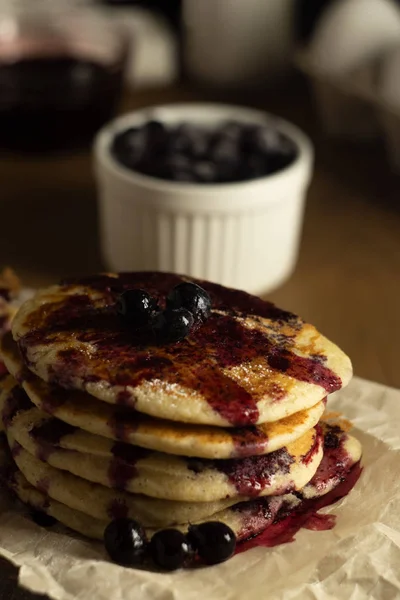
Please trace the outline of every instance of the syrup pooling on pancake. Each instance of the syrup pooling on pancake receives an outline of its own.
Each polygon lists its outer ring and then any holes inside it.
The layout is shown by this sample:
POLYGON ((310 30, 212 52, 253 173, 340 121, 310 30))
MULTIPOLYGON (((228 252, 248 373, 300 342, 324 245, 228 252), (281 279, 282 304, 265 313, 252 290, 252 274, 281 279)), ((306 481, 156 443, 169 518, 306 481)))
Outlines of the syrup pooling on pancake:
MULTIPOLYGON (((294 535, 319 509, 332 503, 347 494, 356 483, 361 472, 359 464, 361 449, 358 444, 358 451, 349 455, 348 470, 344 479, 338 480, 335 486, 322 485, 320 491, 311 499, 291 494, 262 498, 238 504, 214 514, 211 518, 228 524, 234 531, 239 541, 251 539, 238 547, 238 552, 257 546, 271 546, 293 540, 294 535)), ((62 523, 84 535, 101 540, 108 521, 96 519, 84 513, 71 508, 40 492, 28 483, 22 474, 14 468, 8 481, 10 487, 23 502, 50 514, 62 523)), ((314 478, 325 479, 318 470, 314 478)), ((146 532, 149 537, 155 532, 147 527, 146 532)), ((341 444, 331 452, 341 452, 341 444)), ((185 530, 187 525, 177 527, 185 530)))
POLYGON ((213 310, 210 318, 187 338, 175 344, 157 346, 147 337, 123 327, 114 308, 120 291, 134 287, 145 288, 162 306, 166 292, 182 280, 179 276, 154 273, 99 277, 54 287, 37 295, 35 299, 25 304, 14 322, 13 333, 18 342, 29 367, 43 378, 67 387, 85 389, 107 402, 133 406, 141 412, 180 421, 218 425, 242 426, 276 420, 315 404, 328 392, 335 391, 348 382, 352 367, 346 356, 335 346, 298 318, 252 296, 200 281, 211 297, 213 310))
MULTIPOLYGON (((56 388, 41 380, 24 367, 15 342, 6 335, 0 343, 0 349, 11 373, 19 379, 34 404, 43 410, 72 425, 93 434, 173 454, 211 459, 220 458, 243 457, 272 452, 291 443, 317 424, 324 410, 324 402, 320 402, 316 405, 273 423, 267 423, 246 428, 228 428, 224 429, 210 426, 198 426, 155 419, 133 411, 125 407, 112 406, 98 401, 89 395, 81 392, 56 388)), ((79 445, 68 449, 85 450, 83 432, 79 436, 79 445)))
POLYGON ((354 464, 360 460, 362 452, 361 445, 357 439, 343 431, 339 425, 333 425, 323 422, 324 450, 323 458, 316 473, 311 480, 302 491, 303 498, 313 498, 328 493, 337 486, 340 482, 345 480, 347 474, 354 464))
MULTIPOLYGON (((101 456, 59 448, 62 438, 72 439, 76 430, 56 419, 48 417, 32 405, 27 409, 22 402, 20 410, 15 410, 13 419, 7 423, 6 430, 26 451, 56 468, 70 472, 85 479, 113 488, 173 500, 203 502, 238 496, 253 497, 259 495, 269 495, 302 488, 313 476, 322 458, 322 438, 319 429, 312 429, 288 446, 269 454, 242 459, 218 460, 202 460, 176 457, 125 444, 108 442, 108 456, 101 456)), ((3 413, 14 401, 12 389, 9 395, 1 394, 0 403, 3 413)), ((106 447, 103 440, 102 447, 104 452, 106 447)))
POLYGON ((33 487, 45 492, 52 498, 70 507, 105 521, 109 521, 115 518, 129 517, 139 520, 144 526, 155 527, 171 526, 204 518, 236 503, 239 499, 235 498, 220 500, 213 502, 181 502, 155 498, 113 490, 86 480, 55 468, 39 460, 25 450, 8 433, 8 442, 16 464, 18 468, 33 487))

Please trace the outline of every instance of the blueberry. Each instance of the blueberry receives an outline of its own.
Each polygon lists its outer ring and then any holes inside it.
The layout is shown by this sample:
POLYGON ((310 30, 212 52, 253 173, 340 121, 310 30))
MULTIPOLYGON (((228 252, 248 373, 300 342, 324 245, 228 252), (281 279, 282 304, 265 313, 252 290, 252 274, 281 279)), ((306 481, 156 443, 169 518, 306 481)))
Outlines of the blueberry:
POLYGON ((208 131, 200 127, 190 124, 184 124, 175 130, 177 138, 180 138, 180 144, 184 146, 184 152, 189 155, 196 158, 202 157, 207 153, 209 142, 209 136, 208 131))
POLYGON ((117 312, 125 321, 131 325, 139 327, 148 325, 154 313, 158 307, 156 300, 149 295, 146 291, 139 289, 131 289, 122 293, 117 302, 117 312))
POLYGON ((247 125, 243 127, 240 138, 240 149, 244 154, 256 152, 259 150, 258 144, 259 142, 260 126, 247 125))
POLYGON ((189 556, 191 549, 186 537, 183 533, 175 529, 166 529, 158 532, 153 536, 150 542, 150 554, 154 562, 159 568, 170 571, 175 570, 183 566, 185 559, 189 556))
POLYGON ((146 148, 147 154, 151 156, 157 154, 165 152, 167 146, 168 138, 168 132, 165 126, 159 121, 151 120, 145 124, 143 128, 146 136, 146 148))
POLYGON ((143 129, 146 131, 147 135, 151 137, 151 136, 158 137, 167 135, 167 130, 164 124, 159 121, 155 120, 151 120, 147 122, 143 125, 143 129))
POLYGON ((209 161, 203 161, 197 161, 193 166, 193 173, 198 181, 207 183, 212 182, 217 180, 217 168, 215 164, 209 161))
POLYGON ((45 527, 45 528, 54 526, 57 522, 57 520, 53 517, 40 510, 36 509, 32 509, 30 512, 30 515, 32 519, 35 523, 41 527, 45 527))
POLYGON ((167 152, 171 154, 177 154, 187 155, 189 150, 189 140, 186 134, 185 129, 185 125, 181 125, 176 128, 171 130, 170 129, 167 145, 167 152))
POLYGON ((171 343, 177 342, 182 340, 189 335, 191 329, 194 323, 194 319, 192 314, 184 308, 168 309, 157 314, 152 321, 151 325, 154 332, 160 342, 171 343))
POLYGON ((272 127, 268 126, 246 126, 243 130, 240 140, 240 145, 244 158, 248 157, 250 153, 255 157, 266 160, 268 164, 265 174, 277 171, 285 167, 293 161, 296 155, 296 147, 291 140, 272 127))
POLYGON ((185 155, 176 153, 174 154, 171 153, 166 157, 165 162, 172 170, 175 169, 190 170, 191 162, 189 158, 185 155))
POLYGON ((115 157, 124 165, 131 168, 135 168, 136 164, 140 161, 146 150, 146 137, 142 129, 135 128, 131 128, 117 135, 114 140, 112 148, 112 151, 115 157))
POLYGON ((192 314, 195 322, 203 322, 209 317, 211 310, 211 300, 209 294, 202 288, 196 284, 188 282, 184 282, 179 284, 171 290, 167 297, 166 302, 168 309, 175 309, 184 308, 192 314))
POLYGON ((242 126, 240 123, 233 121, 227 121, 221 126, 220 131, 221 136, 225 138, 229 138, 233 140, 237 140, 240 136, 242 130, 242 126))
POLYGON ((174 169, 172 172, 172 180, 174 181, 187 182, 192 182, 196 181, 196 179, 195 175, 191 170, 187 169, 174 169))
POLYGON ((263 156, 257 155, 251 155, 243 164, 243 179, 254 179, 258 177, 261 177, 268 173, 268 166, 267 162, 263 156))
POLYGON ((170 131, 168 143, 168 148, 171 153, 181 153, 193 157, 200 157, 206 154, 208 146, 208 133, 199 127, 190 124, 184 123, 170 131))
POLYGON ((264 153, 279 153, 281 149, 283 137, 278 131, 272 128, 266 127, 261 127, 256 129, 254 133, 254 139, 257 150, 258 150, 264 153))
POLYGON ((187 536, 189 543, 198 554, 201 559, 207 564, 215 564, 223 562, 230 558, 234 553, 236 546, 236 536, 230 527, 221 522, 213 521, 191 526, 190 526, 187 536))
POLYGON ((216 162, 223 161, 233 161, 237 159, 239 152, 239 147, 237 141, 228 137, 226 137, 220 134, 216 134, 211 146, 210 153, 210 159, 216 162))
POLYGON ((240 170, 239 170, 241 162, 238 157, 238 160, 226 160, 220 161, 216 163, 217 175, 217 180, 222 183, 231 182, 235 181, 240 180, 240 170))
POLYGON ((117 563, 126 566, 131 566, 142 563, 147 547, 147 541, 145 533, 142 527, 136 521, 125 518, 121 518, 112 521, 106 528, 104 534, 104 541, 106 550, 112 560, 117 563))
POLYGON ((337 435, 333 434, 332 432, 328 432, 324 437, 324 447, 328 449, 329 448, 330 448, 334 449, 339 447, 340 441, 337 435))

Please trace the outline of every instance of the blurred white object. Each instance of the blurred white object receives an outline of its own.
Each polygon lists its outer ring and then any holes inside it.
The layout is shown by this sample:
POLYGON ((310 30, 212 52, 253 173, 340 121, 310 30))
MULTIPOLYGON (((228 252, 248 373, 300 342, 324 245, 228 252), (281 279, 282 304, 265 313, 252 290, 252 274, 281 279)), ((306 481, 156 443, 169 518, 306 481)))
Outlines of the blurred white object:
POLYGON ((190 104, 159 107, 137 111, 114 120, 99 133, 95 145, 95 163, 99 200, 102 252, 108 267, 118 271, 141 270, 161 270, 186 274, 257 293, 271 290, 286 280, 293 270, 297 259, 305 197, 312 171, 313 151, 308 138, 293 125, 262 112, 243 108, 208 104, 202 105, 190 104), (250 181, 217 185, 171 182, 139 174, 119 164, 109 151, 114 135, 130 127, 139 125, 153 118, 170 124, 186 122, 213 127, 227 120, 265 125, 269 123, 294 141, 298 148, 298 155, 292 164, 277 173, 250 181))
POLYGON ((339 77, 332 77, 317 71, 309 57, 307 51, 302 51, 297 54, 296 61, 298 66, 309 78, 313 87, 321 120, 322 125, 327 133, 345 139, 353 138, 361 141, 365 140, 366 134, 372 130, 371 123, 379 136, 384 137, 389 161, 394 171, 400 174, 400 45, 389 50, 374 66, 376 70, 375 86, 362 85, 350 75, 339 77))
POLYGON ((384 52, 391 46, 400 43, 400 10, 392 0, 340 0, 329 7, 320 20, 310 47, 310 58, 315 68, 321 73, 339 76, 362 67, 384 52))
POLYGON ((391 0, 339 0, 328 8, 321 18, 307 53, 306 70, 312 71, 314 91, 318 111, 325 131, 333 136, 350 139, 371 139, 381 134, 381 128, 375 108, 369 100, 371 96, 376 95, 380 61, 385 52, 400 42, 400 8, 391 0))
POLYGON ((390 108, 400 112, 400 38, 398 41, 398 46, 386 54, 382 61, 379 79, 379 96, 384 101, 388 108, 390 108))
POLYGON ((138 7, 121 8, 111 7, 101 7, 98 9, 106 14, 115 22, 124 28, 130 40, 130 50, 126 70, 126 77, 128 85, 136 89, 138 88, 164 86, 171 84, 179 77, 179 51, 177 37, 168 22, 160 15, 138 7))
POLYGON ((188 74, 194 78, 213 85, 226 86, 263 86, 269 78, 273 79, 287 71, 291 63, 294 38, 294 18, 295 0, 183 0, 184 46, 184 58, 188 74))
POLYGON ((364 72, 357 78, 350 74, 338 76, 327 75, 318 70, 307 51, 298 52, 296 61, 301 70, 309 76, 312 85, 316 109, 323 129, 326 134, 332 137, 353 141, 364 141, 374 139, 380 135, 381 129, 374 103, 371 99, 374 93, 371 88, 371 77, 367 77, 364 72))

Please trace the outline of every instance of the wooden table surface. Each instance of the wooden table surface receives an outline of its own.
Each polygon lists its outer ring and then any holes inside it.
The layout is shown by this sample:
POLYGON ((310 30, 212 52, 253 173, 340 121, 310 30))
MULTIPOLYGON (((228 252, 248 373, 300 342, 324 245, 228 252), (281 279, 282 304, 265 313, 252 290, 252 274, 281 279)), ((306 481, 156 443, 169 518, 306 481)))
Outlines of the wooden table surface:
MULTIPOLYGON (((291 279, 268 297, 281 305, 302 315, 339 344, 352 357, 356 375, 400 388, 400 371, 398 367, 397 344, 400 337, 400 178, 390 173, 382 146, 378 144, 362 146, 338 144, 324 138, 316 122, 311 101, 304 82, 296 80, 285 89, 249 97, 203 92, 185 87, 153 92, 139 92, 124 100, 123 110, 157 103, 190 100, 219 100, 261 107, 291 120, 300 126, 311 136, 316 148, 315 172, 308 198, 299 262, 291 279)), ((102 268, 97 237, 96 198, 89 153, 71 157, 45 159, 1 158, 0 163, 0 195, 3 227, 0 239, 0 263, 12 265, 22 277, 25 285, 36 286, 51 283, 66 275, 97 271, 102 268)), ((15 587, 16 570, 0 562, 0 600, 33 600, 34 596, 15 587)))

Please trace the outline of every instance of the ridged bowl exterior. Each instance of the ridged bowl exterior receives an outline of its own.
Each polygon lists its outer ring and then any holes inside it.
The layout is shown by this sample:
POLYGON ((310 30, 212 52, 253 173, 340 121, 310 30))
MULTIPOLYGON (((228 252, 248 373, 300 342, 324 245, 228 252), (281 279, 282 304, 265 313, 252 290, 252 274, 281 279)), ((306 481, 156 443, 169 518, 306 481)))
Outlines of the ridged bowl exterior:
POLYGON ((95 168, 98 187, 101 245, 107 268, 118 271, 143 270, 160 270, 186 274, 256 293, 268 291, 283 282, 293 271, 297 258, 306 193, 312 170, 312 148, 306 137, 296 127, 258 111, 214 105, 188 105, 179 107, 173 105, 131 114, 116 120, 100 132, 95 145, 95 168), (110 153, 110 144, 116 132, 149 119, 159 118, 165 121, 190 121, 214 124, 230 119, 259 123, 272 122, 295 141, 299 149, 298 157, 289 167, 275 174, 248 182, 214 185, 169 182, 141 175, 118 164, 110 153))

